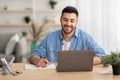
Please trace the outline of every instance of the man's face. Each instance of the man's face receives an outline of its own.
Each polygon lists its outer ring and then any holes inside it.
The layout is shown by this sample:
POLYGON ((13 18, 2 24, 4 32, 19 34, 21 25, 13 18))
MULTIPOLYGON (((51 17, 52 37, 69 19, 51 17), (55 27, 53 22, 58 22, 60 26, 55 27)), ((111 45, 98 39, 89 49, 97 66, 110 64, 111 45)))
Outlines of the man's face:
POLYGON ((76 26, 78 21, 77 15, 74 13, 63 13, 63 15, 62 15, 60 20, 61 22, 62 29, 65 34, 70 34, 70 33, 74 32, 76 26))

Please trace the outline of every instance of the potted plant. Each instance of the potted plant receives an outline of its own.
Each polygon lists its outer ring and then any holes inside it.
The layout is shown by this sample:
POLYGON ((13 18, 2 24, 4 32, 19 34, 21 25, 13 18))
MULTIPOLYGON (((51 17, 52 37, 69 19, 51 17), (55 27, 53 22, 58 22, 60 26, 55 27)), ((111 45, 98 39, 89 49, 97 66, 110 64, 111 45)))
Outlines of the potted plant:
POLYGON ((107 55, 102 58, 102 64, 105 66, 111 65, 113 70, 113 75, 120 75, 120 52, 116 51, 117 52, 111 52, 111 54, 107 55))
POLYGON ((22 31, 22 35, 24 38, 27 34, 27 32, 26 31, 22 31))
POLYGON ((31 21, 31 25, 32 31, 30 31, 31 35, 32 35, 33 39, 31 43, 31 51, 39 45, 37 44, 39 40, 41 40, 39 35, 40 35, 44 27, 52 23, 50 22, 52 21, 48 21, 45 19, 44 23, 41 25, 40 26, 38 29, 34 21, 31 21))
POLYGON ((49 3, 52 9, 54 9, 55 5, 57 4, 57 0, 49 0, 49 3))
POLYGON ((25 16, 24 19, 25 22, 28 23, 32 20, 31 19, 29 16, 25 16))

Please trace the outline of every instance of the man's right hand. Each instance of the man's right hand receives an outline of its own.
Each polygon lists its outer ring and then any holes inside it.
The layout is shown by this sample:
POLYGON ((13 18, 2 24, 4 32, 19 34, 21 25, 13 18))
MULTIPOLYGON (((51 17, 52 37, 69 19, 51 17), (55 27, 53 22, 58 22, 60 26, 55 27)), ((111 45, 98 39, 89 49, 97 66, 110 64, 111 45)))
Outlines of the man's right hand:
POLYGON ((38 60, 35 65, 38 67, 42 67, 43 68, 48 67, 46 66, 50 64, 50 62, 46 59, 42 58, 38 60))
POLYGON ((50 64, 50 63, 47 59, 43 58, 38 57, 40 56, 35 55, 30 58, 30 62, 38 67, 42 67, 43 68, 48 67, 46 66, 50 64))

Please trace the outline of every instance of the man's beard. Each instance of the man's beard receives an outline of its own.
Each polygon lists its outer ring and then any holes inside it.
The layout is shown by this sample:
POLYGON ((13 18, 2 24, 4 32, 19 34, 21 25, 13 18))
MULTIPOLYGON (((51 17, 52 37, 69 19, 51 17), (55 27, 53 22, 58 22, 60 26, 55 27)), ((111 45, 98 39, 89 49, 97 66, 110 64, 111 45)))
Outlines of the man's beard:
POLYGON ((68 33, 66 30, 65 31, 63 27, 62 29, 65 34, 69 34, 73 32, 73 31, 76 29, 72 27, 74 26, 68 26, 72 28, 71 29, 68 33))

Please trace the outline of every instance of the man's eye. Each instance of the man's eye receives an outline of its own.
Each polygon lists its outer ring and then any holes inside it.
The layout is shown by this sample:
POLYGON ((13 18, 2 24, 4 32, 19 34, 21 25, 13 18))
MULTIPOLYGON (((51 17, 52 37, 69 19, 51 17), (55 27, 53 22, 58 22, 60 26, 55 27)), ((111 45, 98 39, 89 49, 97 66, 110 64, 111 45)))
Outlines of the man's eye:
POLYGON ((74 20, 71 20, 71 23, 74 23, 74 20))
POLYGON ((64 19, 65 22, 69 21, 65 19, 64 19))

